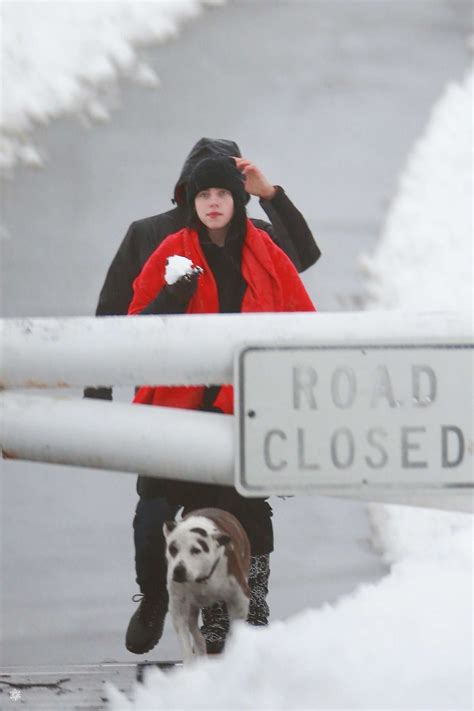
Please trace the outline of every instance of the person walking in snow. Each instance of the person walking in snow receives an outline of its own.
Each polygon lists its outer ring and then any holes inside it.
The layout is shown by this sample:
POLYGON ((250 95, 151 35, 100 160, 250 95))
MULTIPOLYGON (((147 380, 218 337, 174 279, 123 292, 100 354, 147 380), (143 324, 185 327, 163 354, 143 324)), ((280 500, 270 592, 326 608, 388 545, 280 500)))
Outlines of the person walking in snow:
MULTIPOLYGON (((193 170, 187 182, 188 226, 165 239, 148 260, 134 283, 134 296, 129 308, 129 314, 177 314, 304 311, 315 310, 292 262, 264 231, 259 229, 246 217, 245 179, 237 161, 227 156, 203 159, 193 170), (167 270, 174 259, 188 259, 190 267, 178 280, 167 278, 167 270)), ((270 569, 269 556, 273 549, 272 511, 267 500, 243 498, 233 487, 153 479, 154 492, 175 507, 184 506, 184 514, 198 508, 215 507, 229 511, 241 522, 250 540, 252 558, 249 580, 251 593, 248 623, 255 625, 267 625, 269 611, 266 599, 270 569)), ((233 388, 229 386, 187 387, 144 387, 139 388, 134 403, 218 412, 229 414, 233 413, 233 388)), ((203 632, 209 654, 222 651, 229 623, 225 608, 221 603, 203 610, 203 632)), ((126 642, 128 650, 133 651, 143 642, 143 612, 139 608, 130 622, 126 642)), ((159 611, 165 608, 166 586, 163 578, 156 615, 149 615, 155 627, 159 611)), ((156 551, 164 558, 160 568, 166 569, 164 545, 156 551)))
MULTIPOLYGON (((196 165, 204 158, 222 156, 234 156, 245 177, 246 201, 251 194, 258 198, 271 223, 257 219, 251 220, 254 225, 268 234, 285 252, 299 271, 304 271, 317 262, 321 253, 305 220, 281 187, 272 185, 257 167, 242 157, 239 147, 233 140, 201 138, 193 147, 186 159, 174 190, 174 208, 166 212, 134 221, 130 226, 109 268, 100 294, 96 311, 96 316, 125 315, 133 296, 133 282, 152 253, 167 236, 183 228, 187 222, 186 188, 189 177, 196 165)), ((129 651, 138 654, 146 653, 156 645, 161 637, 168 604, 166 589, 166 567, 161 552, 164 548, 162 524, 174 516, 179 508, 160 495, 160 488, 152 478, 138 477, 137 490, 139 497, 133 522, 134 534, 136 579, 141 592, 138 596, 140 603, 129 624, 126 635, 126 646, 129 651)), ((91 398, 112 399, 112 389, 98 386, 86 388, 84 395, 91 398)), ((265 570, 255 571, 255 565, 251 573, 261 579, 263 592, 267 575, 265 570)))

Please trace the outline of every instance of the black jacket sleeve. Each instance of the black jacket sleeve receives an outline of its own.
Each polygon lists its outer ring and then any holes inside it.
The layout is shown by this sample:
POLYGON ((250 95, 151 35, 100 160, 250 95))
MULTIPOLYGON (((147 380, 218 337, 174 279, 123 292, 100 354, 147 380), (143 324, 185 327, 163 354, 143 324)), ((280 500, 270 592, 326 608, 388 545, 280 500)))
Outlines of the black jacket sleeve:
POLYGON ((321 254, 310 229, 303 216, 294 205, 280 186, 276 186, 276 194, 272 200, 260 200, 261 205, 271 222, 269 226, 265 228, 275 242, 288 256, 295 265, 299 272, 306 270, 318 260, 321 254))
MULTIPOLYGON (((141 264, 139 259, 138 244, 140 237, 139 230, 135 221, 130 226, 117 252, 110 265, 100 294, 96 311, 96 316, 126 315, 133 296, 133 283, 141 270, 141 264)), ((101 386, 86 387, 83 394, 85 398, 108 400, 112 400, 112 388, 101 386)))
POLYGON ((139 242, 141 238, 139 226, 135 221, 130 226, 118 250, 110 265, 100 294, 96 311, 96 316, 120 315, 126 315, 133 296, 133 282, 140 272, 142 267, 139 252, 139 242))

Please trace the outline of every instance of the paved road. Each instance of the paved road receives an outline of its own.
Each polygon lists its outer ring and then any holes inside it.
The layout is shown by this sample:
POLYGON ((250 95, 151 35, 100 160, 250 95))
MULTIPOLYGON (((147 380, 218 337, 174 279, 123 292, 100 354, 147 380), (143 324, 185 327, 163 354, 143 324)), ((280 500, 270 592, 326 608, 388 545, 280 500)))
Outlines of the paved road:
MULTIPOLYGON (((75 315, 92 313, 106 268, 130 220, 165 209, 182 159, 193 142, 202 135, 233 137, 275 182, 283 184, 314 228, 324 256, 303 278, 321 310, 351 309, 360 304, 364 292, 356 267, 358 253, 373 247, 408 152, 425 125, 430 107, 448 80, 460 78, 468 62, 466 43, 470 3, 454 0, 302 0, 295 2, 273 0, 256 3, 238 1, 211 10, 186 27, 178 40, 145 53, 163 81, 157 93, 124 84, 119 106, 110 124, 87 131, 74 119, 65 119, 37 132, 38 140, 48 153, 48 165, 41 173, 22 168, 3 188, 4 225, 10 238, 2 243, 3 316, 75 315)), ((2 478, 2 664, 75 663, 133 658, 123 649, 123 631, 134 608, 129 599, 134 592, 130 523, 135 500, 133 476, 26 463, 4 462, 2 478)), ((272 559, 272 610, 274 619, 331 600, 383 575, 386 570, 368 544, 369 531, 364 507, 357 503, 316 499, 275 500, 276 551, 272 559), (305 551, 295 560, 293 550, 305 551)), ((163 642, 149 658, 176 655, 175 638, 168 627, 163 642)))

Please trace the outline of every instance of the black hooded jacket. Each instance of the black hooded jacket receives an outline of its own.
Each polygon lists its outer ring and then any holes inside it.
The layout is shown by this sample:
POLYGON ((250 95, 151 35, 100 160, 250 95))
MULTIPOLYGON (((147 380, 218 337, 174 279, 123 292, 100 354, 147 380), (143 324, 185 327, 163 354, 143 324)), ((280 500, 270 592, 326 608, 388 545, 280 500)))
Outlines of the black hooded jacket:
MULTIPOLYGON (((187 181, 195 165, 206 157, 227 156, 241 157, 240 149, 235 142, 223 139, 202 138, 194 146, 185 161, 179 178, 174 189, 174 208, 164 213, 134 221, 130 226, 109 268, 100 294, 96 312, 96 316, 126 315, 133 296, 133 283, 147 260, 165 238, 186 226, 188 216, 185 190, 187 181)), ((273 200, 260 200, 260 204, 270 220, 271 224, 263 220, 251 219, 259 229, 265 230, 279 247, 285 252, 295 265, 299 272, 306 270, 318 260, 321 253, 304 218, 289 199, 282 188, 278 186, 273 200)), ((86 397, 105 399, 111 399, 111 390, 107 388, 86 388, 84 393, 86 397)))

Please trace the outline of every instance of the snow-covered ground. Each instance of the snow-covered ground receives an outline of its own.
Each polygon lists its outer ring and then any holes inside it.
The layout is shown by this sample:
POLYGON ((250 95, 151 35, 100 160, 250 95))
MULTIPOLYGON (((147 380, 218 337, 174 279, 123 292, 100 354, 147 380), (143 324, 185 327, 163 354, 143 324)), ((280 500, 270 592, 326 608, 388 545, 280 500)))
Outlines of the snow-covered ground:
POLYGON ((42 162, 41 149, 32 142, 29 134, 34 127, 67 113, 76 113, 86 122, 108 120, 118 80, 124 77, 154 88, 160 83, 156 72, 140 58, 139 46, 167 40, 177 35, 180 25, 186 20, 197 16, 204 5, 220 5, 226 0, 131 0, 124 2, 65 0, 58 2, 35 1, 23 2, 11 0, 2 3, 0 19, 2 43, 2 77, 0 135, 0 169, 10 170, 18 161, 38 166, 42 162))
MULTIPOLYGON (((134 699, 129 701, 114 688, 108 689, 112 709, 348 709, 465 710, 473 708, 472 594, 473 590, 472 516, 385 506, 370 506, 373 536, 392 571, 379 583, 363 586, 346 598, 317 610, 307 609, 287 621, 273 623, 268 629, 257 631, 241 625, 222 659, 200 661, 194 668, 170 673, 151 672, 145 684, 136 688, 134 699)), ((9 169, 18 161, 38 163, 42 157, 28 136, 31 127, 70 110, 93 119, 107 119, 110 86, 123 74, 156 86, 157 75, 142 63, 135 48, 139 43, 164 39, 176 31, 180 20, 194 15, 204 3, 191 0, 168 2, 88 3, 86 15, 77 2, 49 3, 3 3, 4 71, 0 163, 9 169)), ((376 255, 364 259, 373 308, 438 309, 472 307, 472 230, 469 201, 472 189, 472 129, 471 125, 472 77, 450 86, 435 108, 422 141, 417 145, 403 175, 376 255)))
POLYGON ((472 605, 472 517, 398 507, 371 506, 371 513, 375 538, 391 568, 390 575, 377 584, 362 586, 352 595, 317 610, 306 609, 286 622, 278 622, 263 630, 251 629, 243 624, 239 626, 223 659, 198 661, 192 668, 169 673, 151 669, 144 683, 136 686, 133 700, 129 701, 113 687, 107 689, 114 711, 192 709, 319 709, 327 711, 331 709, 404 709, 412 711, 472 709, 472 629, 470 624, 472 605))

